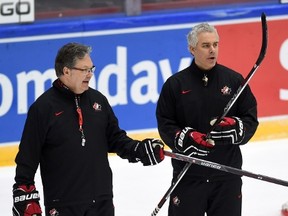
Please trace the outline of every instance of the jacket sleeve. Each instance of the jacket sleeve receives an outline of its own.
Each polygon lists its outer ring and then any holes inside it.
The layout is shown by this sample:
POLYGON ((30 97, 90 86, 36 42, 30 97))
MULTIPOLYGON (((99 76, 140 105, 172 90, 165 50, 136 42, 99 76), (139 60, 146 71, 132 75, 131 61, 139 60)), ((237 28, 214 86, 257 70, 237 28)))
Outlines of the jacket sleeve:
POLYGON ((174 149, 174 140, 176 133, 182 129, 178 124, 175 119, 176 119, 176 102, 175 95, 172 88, 170 86, 169 78, 164 84, 161 91, 158 101, 156 109, 156 119, 157 117, 158 130, 161 138, 164 142, 167 145, 172 149, 174 149))
POLYGON ((131 138, 127 135, 126 131, 122 129, 119 127, 119 123, 117 117, 116 117, 112 108, 106 99, 106 104, 108 111, 108 124, 106 132, 106 136, 108 141, 108 147, 109 145, 108 151, 111 153, 117 153, 117 155, 124 159, 128 159, 129 162, 137 162, 136 159, 133 149, 134 149, 136 145, 139 141, 131 138))
POLYGON ((41 149, 43 141, 43 124, 42 126, 43 119, 41 119, 40 115, 35 106, 32 105, 29 109, 23 131, 20 143, 18 152, 15 159, 16 165, 15 185, 25 184, 26 185, 34 184, 34 177, 38 167, 40 159, 41 149))

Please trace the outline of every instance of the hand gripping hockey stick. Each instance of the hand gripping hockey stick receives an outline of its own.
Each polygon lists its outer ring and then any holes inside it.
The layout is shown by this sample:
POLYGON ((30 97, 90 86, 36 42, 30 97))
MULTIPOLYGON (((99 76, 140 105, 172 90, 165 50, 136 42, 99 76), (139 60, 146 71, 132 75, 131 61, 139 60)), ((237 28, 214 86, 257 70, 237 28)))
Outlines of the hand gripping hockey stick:
MULTIPOLYGON (((268 37, 267 30, 267 26, 266 17, 265 13, 262 13, 261 17, 262 29, 262 43, 260 53, 256 62, 253 66, 251 70, 244 80, 243 84, 239 86, 238 90, 236 92, 230 100, 224 109, 224 111, 222 115, 216 119, 210 130, 206 135, 207 140, 211 136, 210 134, 221 121, 227 114, 247 85, 259 67, 263 60, 266 54, 268 37)), ((162 207, 173 191, 180 181, 192 164, 197 162, 191 161, 195 158, 190 161, 186 160, 188 162, 181 171, 176 178, 160 201, 157 206, 152 213, 151 216, 156 216, 162 207)), ((215 163, 209 161, 205 161, 207 165, 208 164, 211 163, 210 165, 216 165, 216 167, 220 167, 222 168, 218 170, 220 170, 233 173, 232 171, 236 172, 235 171, 234 168, 230 167, 229 168, 222 166, 224 165, 217 164, 213 164, 215 163)), ((165 150, 165 155, 166 155, 171 157, 172 155, 166 151, 165 150)), ((267 180, 267 177, 264 178, 264 176, 260 176, 258 177, 263 179, 263 178, 267 180)), ((244 170, 241 174, 242 175, 246 174, 244 170)), ((252 175, 250 173, 246 172, 247 176, 249 173, 251 178, 252 175)), ((176 159, 175 154, 172 158, 176 159)), ((201 161, 196 161, 199 163, 201 164, 201 161)), ((272 179, 268 177, 269 181, 270 180, 272 179)), ((284 181, 281 183, 284 184, 284 181)), ((177 155, 178 159, 180 159, 177 155)), ((285 186, 287 186, 286 183, 285 186)))

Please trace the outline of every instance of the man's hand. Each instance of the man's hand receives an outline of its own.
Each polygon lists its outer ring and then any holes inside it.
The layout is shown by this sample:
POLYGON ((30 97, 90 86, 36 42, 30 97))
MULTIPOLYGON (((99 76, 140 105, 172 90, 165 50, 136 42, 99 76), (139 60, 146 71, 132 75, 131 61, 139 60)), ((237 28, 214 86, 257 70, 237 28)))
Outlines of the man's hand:
POLYGON ((145 166, 155 165, 161 162, 164 158, 164 145, 162 141, 158 139, 153 139, 147 138, 149 139, 145 139, 137 144, 134 149, 136 157, 136 160, 140 160, 143 164, 145 166))
POLYGON ((195 156, 193 155, 202 156, 206 156, 210 153, 210 149, 214 147, 214 141, 210 139, 206 140, 205 136, 206 135, 199 132, 198 132, 194 129, 189 127, 185 127, 182 131, 179 131, 176 135, 174 144, 177 151, 178 151, 188 156, 195 156))
POLYGON ((42 211, 41 210, 39 203, 40 197, 39 199, 39 194, 34 185, 27 186, 25 185, 21 185, 16 187, 13 189, 13 209, 12 207, 13 216, 41 216, 42 211))
MULTIPOLYGON (((237 117, 224 117, 221 122, 217 125, 213 131, 211 131, 211 137, 215 142, 216 145, 235 144, 241 144, 244 138, 245 134, 245 130, 244 125, 241 119, 237 117)), ((215 120, 214 118, 210 123, 212 125, 214 124, 215 120)))

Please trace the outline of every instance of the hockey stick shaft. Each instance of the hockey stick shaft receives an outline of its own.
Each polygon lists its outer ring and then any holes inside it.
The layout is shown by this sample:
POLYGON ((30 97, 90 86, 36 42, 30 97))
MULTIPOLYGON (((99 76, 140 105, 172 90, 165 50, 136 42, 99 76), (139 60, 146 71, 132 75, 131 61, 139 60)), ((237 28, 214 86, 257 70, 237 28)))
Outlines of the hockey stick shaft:
MULTIPOLYGON (((168 198, 169 198, 171 194, 178 184, 189 168, 192 164, 193 163, 186 163, 184 167, 181 172, 180 172, 175 180, 171 185, 165 194, 160 201, 157 206, 152 213, 151 216, 156 216, 162 207, 165 203, 168 198)), ((165 150, 164 153, 165 154, 166 154, 165 150)))
POLYGON ((210 130, 206 135, 207 139, 210 138, 210 134, 221 121, 228 113, 234 104, 245 88, 248 84, 251 79, 256 72, 263 60, 266 55, 267 45, 268 41, 267 26, 266 17, 265 13, 262 13, 261 17, 262 29, 262 43, 260 53, 256 62, 244 80, 243 84, 239 86, 239 87, 236 92, 227 104, 222 115, 218 117, 212 126, 210 130))
MULTIPOLYGON (((243 85, 240 85, 237 91, 236 92, 227 104, 222 115, 219 117, 217 119, 212 126, 210 131, 206 134, 206 139, 210 138, 210 134, 221 121, 227 114, 236 101, 255 73, 259 67, 263 60, 266 54, 268 38, 267 33, 267 26, 266 17, 265 13, 262 13, 261 17, 262 29, 262 43, 260 53, 256 62, 253 66, 251 70, 245 79, 243 85)), ((151 215, 152 216, 156 216, 157 214, 160 210, 163 205, 180 181, 190 167, 192 163, 188 163, 190 164, 186 164, 175 180, 172 184, 151 215)))
POLYGON ((177 160, 188 162, 188 164, 195 164, 206 167, 230 173, 237 175, 244 176, 272 183, 278 184, 284 186, 288 186, 288 181, 286 181, 279 179, 259 174, 257 174, 247 171, 220 164, 205 160, 193 157, 191 157, 180 154, 167 151, 164 151, 165 156, 167 156, 177 160))

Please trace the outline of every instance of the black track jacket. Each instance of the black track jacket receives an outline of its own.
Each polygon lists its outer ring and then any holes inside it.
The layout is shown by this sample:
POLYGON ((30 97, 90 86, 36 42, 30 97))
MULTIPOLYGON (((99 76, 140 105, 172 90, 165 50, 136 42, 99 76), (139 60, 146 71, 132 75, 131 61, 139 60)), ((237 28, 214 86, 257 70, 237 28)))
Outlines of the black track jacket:
MULTIPOLYGON (((171 76, 164 84, 158 101, 156 113, 159 133, 164 142, 175 152, 174 139, 177 131, 181 130, 185 127, 191 127, 202 133, 206 134, 211 128, 210 123, 211 119, 222 115, 227 104, 235 93, 244 80, 242 75, 222 65, 217 64, 209 71, 203 71, 198 68, 193 60, 192 64, 187 68, 171 76), (204 87, 204 83, 202 79, 205 74, 208 78, 208 85, 204 87)), ((241 118, 244 124, 245 130, 245 138, 241 144, 247 143, 254 134, 258 126, 257 113, 257 105, 256 100, 251 91, 248 84, 230 110, 227 116, 235 116, 241 118)), ((232 145, 216 145, 207 157, 201 157, 203 159, 230 166, 237 168, 241 168, 242 164, 242 157, 239 145, 232 145)), ((206 181, 220 180, 233 177, 233 175, 220 171, 209 168, 196 165, 192 165, 185 176, 194 179, 206 181)), ((182 170, 184 163, 176 160, 172 160, 172 164, 174 169, 174 178, 182 170)))
POLYGON ((112 198, 112 175, 108 160, 108 152, 116 152, 120 157, 128 159, 131 162, 136 162, 131 154, 133 146, 138 142, 132 139, 127 136, 125 131, 121 130, 118 125, 118 121, 113 112, 106 98, 98 91, 90 88, 79 96, 83 117, 83 127, 86 138, 86 142, 85 146, 81 146, 81 134, 79 130, 79 126, 78 115, 76 111, 75 94, 62 86, 59 80, 55 80, 51 88, 44 93, 33 103, 29 109, 28 114, 19 147, 19 151, 15 160, 17 165, 15 179, 16 185, 27 184, 34 184, 34 176, 39 164, 39 162, 44 193, 44 202, 46 206, 56 206, 71 205, 85 203, 91 203, 95 200, 112 198))

